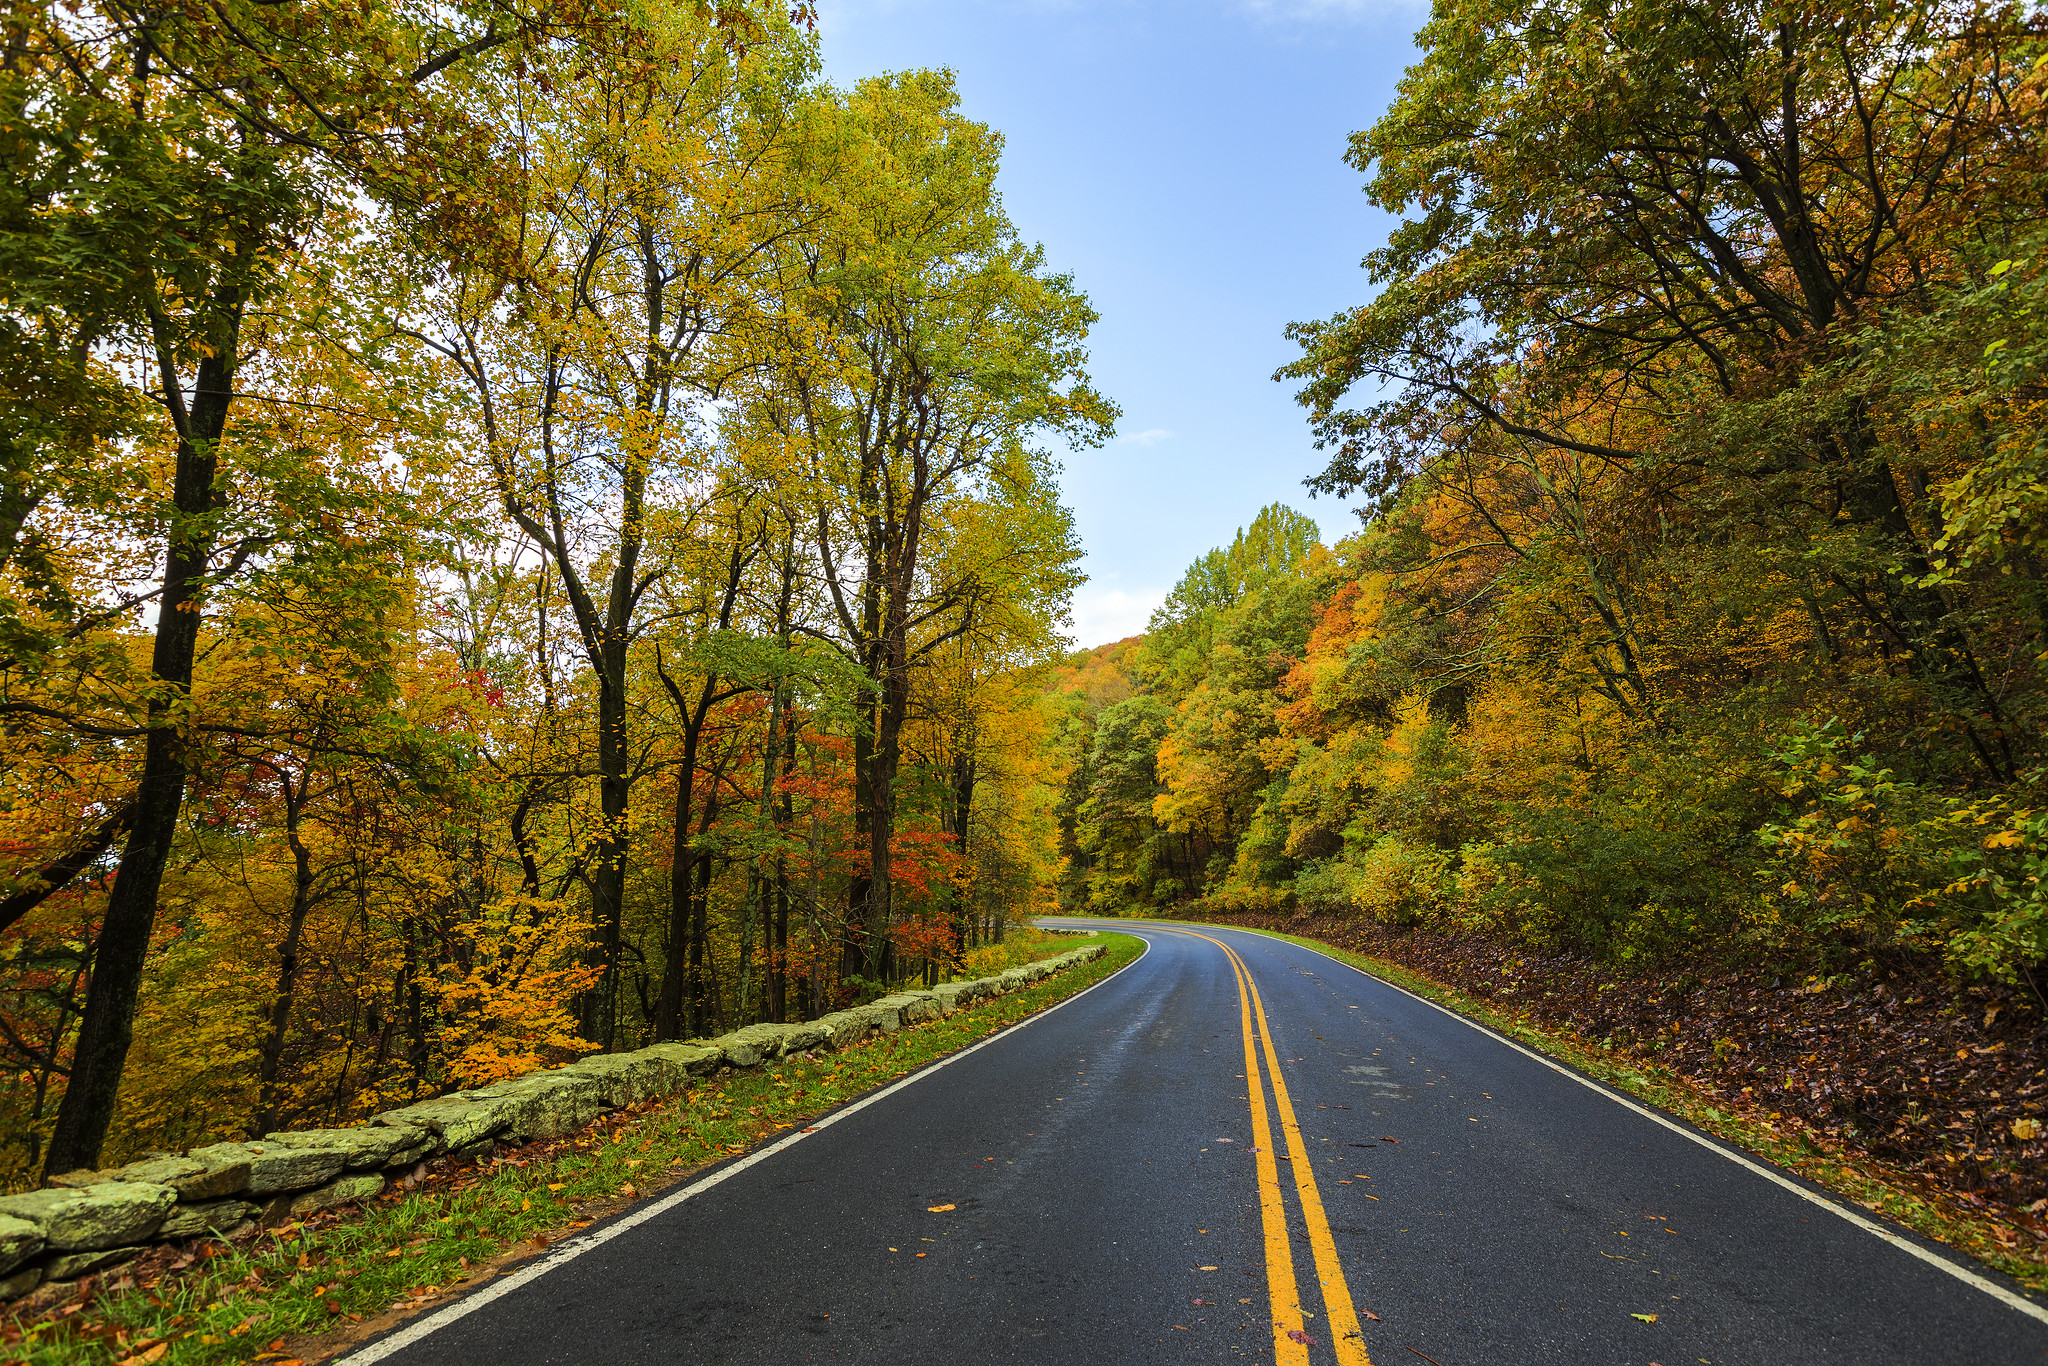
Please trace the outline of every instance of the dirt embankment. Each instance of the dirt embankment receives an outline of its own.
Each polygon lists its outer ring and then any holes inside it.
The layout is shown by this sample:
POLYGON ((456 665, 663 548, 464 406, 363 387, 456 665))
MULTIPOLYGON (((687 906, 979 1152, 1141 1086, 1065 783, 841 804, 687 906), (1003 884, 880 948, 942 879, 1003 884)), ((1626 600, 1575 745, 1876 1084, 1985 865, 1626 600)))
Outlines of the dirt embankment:
POLYGON ((1192 906, 1177 916, 1306 936, 1408 968, 1580 1042, 1662 1064, 1735 1111, 1805 1129, 1845 1154, 1872 1158, 1929 1195, 2011 1224, 2017 1237, 2048 1241, 2048 1020, 2031 990, 1995 986, 1961 986, 1934 970, 1815 982, 1775 972, 1683 972, 1668 965, 1641 975, 1568 955, 1324 914, 1227 913, 1192 906))

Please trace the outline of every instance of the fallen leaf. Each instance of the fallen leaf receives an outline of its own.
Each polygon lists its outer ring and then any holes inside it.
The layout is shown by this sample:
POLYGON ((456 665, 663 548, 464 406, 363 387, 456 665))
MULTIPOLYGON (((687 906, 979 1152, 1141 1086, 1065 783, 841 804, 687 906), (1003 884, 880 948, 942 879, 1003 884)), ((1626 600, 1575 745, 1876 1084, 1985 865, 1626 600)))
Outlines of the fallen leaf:
POLYGON ((1302 1345, 1314 1345, 1316 1339, 1301 1330, 1286 1330, 1286 1336, 1291 1340, 1302 1345))
POLYGON ((563 1189, 564 1183, 551 1183, 547 1185, 547 1189, 552 1192, 563 1189))
POLYGON ((1217 1266, 1209 1265, 1200 1266, 1196 1269, 1203 1271, 1214 1271, 1219 1269, 1217 1266))
POLYGON ((928 1207, 928 1212, 946 1212, 956 1210, 956 1204, 950 1203, 928 1207))
POLYGON ((1630 1317, 1646 1323, 1653 1323, 1657 1321, 1657 1314, 1650 1314, 1632 1313, 1630 1317))
POLYGON ((1381 1321, 1380 1316, 1369 1310, 1359 1310, 1364 1318, 1371 1321, 1381 1321))

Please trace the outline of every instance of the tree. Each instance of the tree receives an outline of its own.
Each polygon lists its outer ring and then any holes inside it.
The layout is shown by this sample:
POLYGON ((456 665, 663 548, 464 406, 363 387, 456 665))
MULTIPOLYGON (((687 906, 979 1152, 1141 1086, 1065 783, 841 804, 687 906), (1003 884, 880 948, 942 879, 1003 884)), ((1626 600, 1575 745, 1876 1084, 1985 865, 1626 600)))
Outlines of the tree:
POLYGON ((987 596, 968 562, 931 557, 926 541, 952 504, 972 498, 994 471, 1028 458, 1022 444, 1036 432, 1057 432, 1083 445, 1107 434, 1115 410, 1086 384, 1081 343, 1095 315, 1067 277, 1047 272, 1041 251, 1020 244, 993 191, 999 137, 960 115, 950 77, 924 72, 863 83, 839 103, 829 175, 810 192, 830 207, 815 236, 796 241, 785 261, 784 363, 759 401, 762 424, 781 433, 803 457, 814 543, 840 646, 873 683, 873 698, 854 736, 858 828, 866 842, 868 866, 849 891, 864 976, 883 978, 890 920, 896 782, 915 669, 935 650, 971 627, 987 596))
POLYGON ((1301 381, 1320 442, 1335 453, 1316 490, 1363 491, 1384 507, 1408 477, 1481 427, 1508 441, 1627 465, 1682 461, 1741 473, 1763 517, 1812 516, 1789 533, 1820 550, 1823 573, 1875 630, 1896 642, 1995 780, 2013 775, 2012 725, 1950 603, 1928 586, 1927 533, 1879 431, 1873 371, 1848 385, 1828 367, 1867 346, 1869 325, 1896 310, 1918 311, 1957 277, 1958 253, 1977 233, 2004 240, 2039 211, 2024 190, 2043 169, 2039 139, 2012 136, 2045 79, 2031 60, 2040 22, 2019 9, 1941 5, 1789 11, 1747 4, 1710 10, 1661 2, 1560 9, 1484 0, 1441 7, 1422 35, 1425 52, 1387 116, 1352 141, 1351 163, 1372 173, 1375 202, 1410 217, 1367 262, 1381 293, 1371 305, 1291 331, 1306 353, 1281 374, 1301 381), (1377 378, 1386 395, 1355 411, 1343 405, 1354 386, 1377 378), (1849 543, 1824 534, 1837 521, 1857 531, 1849 543))
POLYGON ((693 401, 715 399, 733 376, 755 362, 744 337, 767 249, 794 227, 775 162, 813 58, 797 29, 779 8, 766 6, 736 29, 732 14, 660 12, 643 25, 616 25, 538 66, 535 79, 552 95, 535 103, 518 86, 498 94, 496 108, 515 133, 528 178, 518 210, 520 257, 456 273, 439 344, 478 394, 480 436, 506 516, 549 561, 565 596, 597 690, 595 728, 602 816, 585 867, 600 937, 593 953, 605 976, 583 1013, 589 1036, 608 1043, 616 1031, 631 792, 636 778, 627 657, 645 625, 640 608, 656 576, 642 567, 650 510, 666 499, 685 499, 701 449, 693 401))

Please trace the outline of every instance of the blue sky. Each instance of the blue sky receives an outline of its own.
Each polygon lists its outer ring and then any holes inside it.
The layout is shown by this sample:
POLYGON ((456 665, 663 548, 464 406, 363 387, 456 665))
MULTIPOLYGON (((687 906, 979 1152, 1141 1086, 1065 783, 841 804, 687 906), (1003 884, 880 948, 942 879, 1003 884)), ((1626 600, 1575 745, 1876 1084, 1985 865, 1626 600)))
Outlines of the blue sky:
POLYGON ((1294 352, 1281 331, 1290 320, 1324 316, 1366 297, 1360 257, 1385 238, 1388 221, 1364 199, 1361 177, 1341 161, 1349 133, 1368 125, 1392 97, 1425 10, 1404 0, 1099 0, 824 0, 820 14, 827 74, 837 82, 916 66, 954 69, 967 113, 1000 129, 1008 139, 1000 186, 1013 221, 1088 292, 1103 318, 1091 339, 1093 378, 1124 412, 1114 444, 1069 455, 1063 484, 1084 544, 1090 582, 1076 595, 1074 635, 1086 647, 1134 634, 1189 561, 1227 539, 1263 505, 1280 500, 1318 519, 1328 542, 1357 527, 1349 507, 1309 496, 1300 481, 1323 465, 1290 390, 1269 378, 1294 352))

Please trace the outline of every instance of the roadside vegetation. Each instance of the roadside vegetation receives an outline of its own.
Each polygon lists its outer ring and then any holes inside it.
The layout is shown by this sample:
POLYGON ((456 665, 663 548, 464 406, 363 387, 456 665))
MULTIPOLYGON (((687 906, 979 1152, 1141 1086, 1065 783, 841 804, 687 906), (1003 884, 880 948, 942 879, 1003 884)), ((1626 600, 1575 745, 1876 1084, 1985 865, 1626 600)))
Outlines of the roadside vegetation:
POLYGON ((1101 440, 1116 414, 1086 376, 1089 301, 1007 218, 995 190, 1001 135, 964 115, 949 73, 911 70, 841 88, 824 81, 813 8, 742 0, 621 5, 228 0, 191 9, 19 0, 0 26, 0 841, 0 1190, 165 1149, 331 1124, 600 1051, 803 1018, 951 972, 1051 901, 1052 838, 1034 670, 1056 657, 1079 552, 1046 448, 1101 440))
MULTIPOLYGON (((471 1164, 445 1161, 368 1203, 223 1242, 203 1240, 163 1247, 105 1277, 96 1293, 34 1321, 0 1320, 0 1345, 11 1359, 39 1366, 80 1366, 121 1361, 178 1366, 318 1359, 537 1254, 564 1236, 684 1182, 707 1164, 741 1153, 1103 980, 1143 952, 1140 940, 1108 934, 1106 955, 1025 990, 831 1054, 791 1057, 758 1069, 724 1073, 681 1096, 608 1116, 573 1137, 498 1151, 471 1164)), ((1073 938, 1043 935, 1042 952, 1019 951, 1019 963, 1074 948, 1073 938)))
POLYGON ((1073 657, 1045 695, 1063 754, 1061 904, 1076 911, 1164 911, 1290 928, 1400 964, 1698 1084, 1724 1101, 1890 1166, 1956 1209, 1996 1216, 1998 1248, 2032 1265, 2048 1239, 2048 890, 2048 568, 2040 557, 2048 520, 2048 139, 2048 18, 2026 6, 1566 5, 1440 0, 1393 107, 1353 140, 1350 159, 1399 226, 1366 257, 1372 302, 1293 329, 1302 357, 1287 368, 1330 463, 1310 488, 1364 501, 1359 527, 1327 546, 1313 521, 1275 504, 1190 567, 1140 638, 1073 657))

